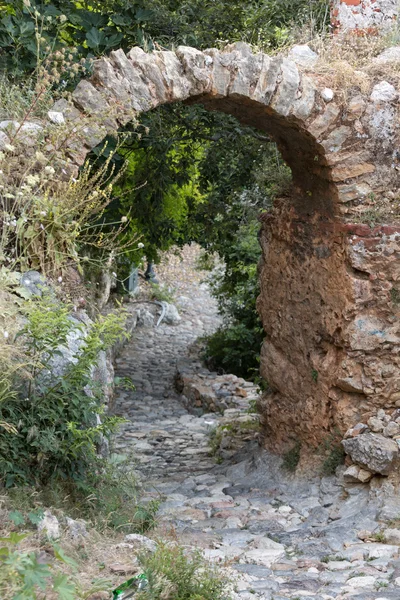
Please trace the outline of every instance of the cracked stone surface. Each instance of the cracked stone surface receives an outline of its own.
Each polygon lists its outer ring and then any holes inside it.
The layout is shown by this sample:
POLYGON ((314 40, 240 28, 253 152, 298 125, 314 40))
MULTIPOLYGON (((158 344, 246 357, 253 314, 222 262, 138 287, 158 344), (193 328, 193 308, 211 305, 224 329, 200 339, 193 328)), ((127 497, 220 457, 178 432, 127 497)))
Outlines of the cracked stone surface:
POLYGON ((176 287, 182 320, 175 326, 162 325, 158 328, 138 328, 116 364, 117 375, 133 377, 136 392, 120 390, 115 405, 116 413, 127 418, 116 441, 117 452, 133 453, 134 469, 142 477, 147 499, 162 498, 158 515, 159 525, 153 537, 173 528, 180 543, 201 550, 207 558, 227 568, 230 578, 236 582, 235 600, 397 600, 400 596, 400 569, 399 546, 393 542, 400 537, 390 534, 387 543, 382 543, 382 536, 375 536, 384 526, 381 519, 400 512, 400 503, 394 488, 376 483, 374 487, 364 484, 346 482, 343 477, 344 467, 339 469, 337 476, 310 478, 290 475, 281 468, 282 459, 260 448, 256 440, 247 441, 235 452, 227 452, 222 464, 216 464, 209 451, 209 432, 219 422, 225 422, 234 417, 247 418, 245 398, 240 408, 196 416, 188 412, 174 388, 174 379, 177 361, 198 362, 196 338, 216 328, 220 321, 206 285, 201 283, 201 274, 193 272, 193 250, 185 250, 183 263, 174 257, 176 264, 165 277, 161 268, 159 276, 176 287))

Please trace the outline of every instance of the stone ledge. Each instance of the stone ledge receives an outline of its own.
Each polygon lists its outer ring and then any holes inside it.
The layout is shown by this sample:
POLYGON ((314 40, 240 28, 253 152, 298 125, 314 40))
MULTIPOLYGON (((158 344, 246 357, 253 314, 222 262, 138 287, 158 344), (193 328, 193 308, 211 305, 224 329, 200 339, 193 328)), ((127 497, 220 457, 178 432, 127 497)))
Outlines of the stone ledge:
POLYGON ((219 375, 204 368, 200 362, 193 362, 189 360, 178 361, 175 382, 177 391, 182 394, 183 403, 190 413, 199 414, 213 412, 223 413, 227 409, 249 410, 259 397, 257 385, 231 374, 219 375))

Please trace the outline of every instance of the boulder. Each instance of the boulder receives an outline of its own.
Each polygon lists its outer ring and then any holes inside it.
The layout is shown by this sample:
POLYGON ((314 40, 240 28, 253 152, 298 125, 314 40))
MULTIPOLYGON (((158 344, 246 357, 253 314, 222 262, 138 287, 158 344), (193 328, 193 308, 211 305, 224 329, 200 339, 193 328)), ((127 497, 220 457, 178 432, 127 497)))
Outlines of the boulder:
POLYGON ((390 421, 386 426, 383 431, 383 435, 386 437, 392 437, 396 436, 400 434, 400 424, 396 422, 392 421, 390 421))
POLYGON ((388 82, 383 81, 374 86, 370 97, 373 102, 377 104, 381 103, 392 102, 396 99, 398 95, 396 90, 394 86, 388 82))
POLYGON ((28 271, 22 274, 20 281, 21 286, 25 288, 29 296, 41 296, 44 290, 49 291, 50 288, 47 285, 46 281, 42 275, 37 271, 31 270, 33 271, 28 271))
POLYGON ((47 112, 48 116, 48 117, 51 122, 57 125, 61 125, 65 124, 65 119, 63 113, 58 111, 52 110, 51 110, 47 112))
POLYGON ((377 433, 379 433, 383 431, 384 427, 382 420, 376 417, 371 417, 368 421, 368 425, 372 432, 377 433))
POLYGON ((139 534, 127 534, 125 537, 125 541, 133 545, 135 550, 142 551, 146 551, 153 552, 157 549, 157 545, 154 541, 147 537, 139 534))
POLYGON ((332 101, 334 97, 334 93, 332 89, 328 88, 324 88, 321 92, 321 96, 325 102, 330 102, 332 101))
POLYGON ((47 509, 38 525, 38 531, 46 534, 48 538, 54 540, 60 538, 60 528, 58 519, 49 511, 47 509))
POLYGON ((141 308, 139 314, 137 324, 140 327, 153 327, 154 325, 154 316, 149 310, 145 308, 141 308))
POLYGON ((355 426, 347 430, 345 434, 345 439, 353 437, 355 437, 367 431, 368 430, 368 426, 366 424, 362 423, 357 423, 355 426))
POLYGON ((400 547, 400 530, 398 529, 386 529, 384 532, 384 539, 386 543, 394 545, 399 545, 400 547))
POLYGON ((313 67, 318 60, 318 56, 307 44, 296 45, 289 51, 288 58, 292 60, 297 64, 303 67, 313 67))
POLYGON ((343 475, 345 481, 352 483, 365 483, 369 482, 373 475, 370 471, 363 469, 356 465, 352 465, 347 468, 343 475))
POLYGON ((66 521, 67 525, 68 533, 71 538, 76 540, 80 540, 88 535, 86 528, 85 522, 81 520, 75 520, 66 516, 66 521))
POLYGON ((165 303, 165 314, 163 319, 163 323, 170 325, 177 325, 181 320, 181 318, 177 309, 175 305, 167 303, 165 303))
POLYGON ((373 63, 383 65, 393 63, 397 64, 400 60, 400 46, 394 46, 383 51, 383 52, 373 59, 373 63))
POLYGON ((350 455, 353 462, 373 473, 377 473, 383 475, 388 475, 393 469, 399 457, 399 449, 396 442, 379 434, 373 433, 365 433, 354 438, 350 438, 342 441, 345 452, 350 455))

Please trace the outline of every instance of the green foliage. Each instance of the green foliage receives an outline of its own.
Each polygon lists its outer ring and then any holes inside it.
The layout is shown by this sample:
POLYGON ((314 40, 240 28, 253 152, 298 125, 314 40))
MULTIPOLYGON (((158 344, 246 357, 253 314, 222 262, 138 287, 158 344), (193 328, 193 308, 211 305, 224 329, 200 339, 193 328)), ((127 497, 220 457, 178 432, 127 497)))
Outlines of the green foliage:
POLYGON ((301 443, 298 441, 292 448, 283 455, 283 460, 282 467, 291 472, 294 472, 299 464, 301 452, 301 443))
POLYGON ((141 564, 148 581, 147 587, 136 595, 139 600, 228 600, 229 596, 226 591, 227 582, 222 578, 217 569, 205 562, 199 551, 188 556, 184 548, 170 544, 159 543, 158 547, 155 553, 140 557, 141 564))
MULTIPOLYGON (((114 529, 119 531, 143 533, 153 528, 156 524, 156 516, 159 505, 159 500, 153 500, 146 504, 140 502, 140 489, 137 481, 132 472, 131 466, 126 462, 126 458, 119 455, 111 455, 110 459, 102 462, 101 467, 95 473, 90 472, 80 484, 78 489, 72 485, 71 490, 73 501, 71 508, 72 512, 78 517, 88 519, 95 525, 97 530, 114 529)), ((61 487, 58 493, 59 498, 63 496, 63 488, 61 487)))
POLYGON ((245 324, 239 322, 234 324, 221 327, 207 339, 207 344, 203 356, 210 368, 229 373, 233 373, 241 377, 252 379, 255 375, 258 368, 258 361, 259 353, 263 337, 261 327, 257 327, 253 329, 249 329, 245 324))
POLYGON ((332 447, 328 455, 324 461, 322 467, 322 473, 327 476, 335 474, 337 467, 343 464, 345 458, 345 454, 344 450, 342 446, 338 444, 338 445, 332 447))
POLYGON ((209 440, 210 452, 210 456, 217 457, 219 452, 221 443, 225 433, 233 432, 233 428, 232 424, 226 424, 224 425, 220 425, 218 426, 210 432, 209 440))
POLYGON ((151 296, 153 299, 161 302, 174 303, 175 299, 173 293, 168 289, 157 284, 151 283, 151 296))
MULTIPOLYGON (((42 561, 35 552, 21 551, 17 545, 25 539, 25 534, 12 533, 6 538, 0 538, 0 559, 1 563, 0 576, 0 591, 1 597, 23 600, 38 600, 53 592, 59 600, 73 600, 77 597, 75 593, 75 586, 71 579, 60 571, 57 564, 42 561)), ((61 550, 55 547, 54 552, 55 559, 60 563, 72 564, 61 550)))
POLYGON ((392 303, 399 307, 400 304, 400 291, 398 288, 394 287, 392 287, 392 288, 390 291, 391 299, 392 303))
POLYGON ((327 476, 335 474, 337 467, 343 464, 345 459, 345 452, 341 442, 343 436, 339 430, 336 430, 326 437, 318 448, 318 452, 324 456, 324 459, 321 468, 322 474, 327 476))
POLYGON ((263 335, 262 326, 256 311, 256 301, 259 294, 259 285, 257 275, 257 266, 261 253, 257 235, 259 230, 258 215, 269 208, 278 194, 286 193, 290 180, 290 170, 282 162, 276 152, 275 145, 252 141, 242 147, 243 156, 239 158, 238 168, 229 176, 229 181, 225 181, 226 170, 219 172, 217 183, 212 193, 212 208, 202 214, 207 230, 211 226, 210 217, 214 217, 214 227, 207 241, 211 251, 219 253, 226 265, 224 272, 213 272, 211 284, 213 292, 218 300, 219 308, 225 319, 224 326, 208 339, 205 356, 211 368, 227 371, 249 379, 257 377, 259 366, 259 356, 263 335), (252 167, 249 172, 242 164, 246 164, 245 154, 250 154, 252 167), (223 191, 230 187, 230 196, 223 191))
POLYGON ((0 77, 0 106, 3 117, 19 119, 23 119, 28 112, 34 117, 41 118, 46 117, 48 111, 54 102, 49 89, 37 99, 36 81, 32 78, 28 78, 23 81, 13 82, 10 74, 7 75, 3 73, 0 77), (32 105, 35 105, 32 111, 32 105))
POLYGON ((205 48, 228 42, 243 41, 265 48, 282 46, 291 40, 291 29, 294 22, 298 28, 311 22, 314 33, 328 26, 329 6, 327 0, 248 0, 244 2, 221 0, 206 2, 199 0, 118 0, 71 2, 67 0, 3 0, 0 4, 0 41, 2 68, 12 69, 16 72, 35 69, 38 59, 42 61, 48 53, 64 46, 75 46, 83 57, 103 54, 119 47, 126 49, 138 45, 151 50, 155 44, 170 47, 182 44, 205 48))
POLYGON ((93 467, 97 459, 97 447, 103 436, 108 438, 119 422, 116 418, 103 415, 103 390, 92 381, 92 373, 100 351, 106 349, 123 336, 124 316, 117 314, 97 318, 84 338, 78 324, 70 318, 68 308, 52 297, 45 295, 27 302, 26 314, 27 322, 20 335, 29 361, 24 367, 24 372, 17 373, 14 384, 19 393, 4 397, 0 405, 0 419, 14 427, 16 432, 7 432, 0 437, 0 477, 6 486, 45 483, 52 479, 62 478, 76 480, 84 479, 88 469, 93 467), (57 357, 68 336, 76 336, 82 335, 81 346, 75 363, 71 363, 59 377, 51 376, 48 367, 57 357), (102 416, 103 423, 96 423, 96 413, 102 416))
POLYGON ((19 510, 15 510, 8 513, 8 518, 16 527, 21 526, 33 525, 34 526, 38 524, 42 518, 44 513, 43 509, 37 509, 39 510, 32 511, 25 515, 19 510))
POLYGON ((7 489, 7 505, 13 508, 8 514, 8 518, 15 528, 25 531, 35 526, 43 514, 43 506, 50 506, 75 519, 83 519, 91 524, 97 531, 106 532, 110 530, 143 533, 155 527, 159 500, 153 500, 144 504, 140 497, 140 486, 132 471, 132 467, 125 456, 112 454, 108 459, 98 459, 86 473, 84 478, 78 480, 54 478, 46 485, 31 487, 15 487, 7 489))

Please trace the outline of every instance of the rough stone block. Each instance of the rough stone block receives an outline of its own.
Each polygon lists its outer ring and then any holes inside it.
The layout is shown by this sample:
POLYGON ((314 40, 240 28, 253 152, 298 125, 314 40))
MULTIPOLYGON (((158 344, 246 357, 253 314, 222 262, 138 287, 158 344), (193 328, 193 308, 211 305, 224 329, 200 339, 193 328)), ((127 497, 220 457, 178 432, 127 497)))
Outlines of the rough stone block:
POLYGON ((353 462, 374 473, 378 473, 382 475, 387 475, 392 471, 399 459, 399 449, 397 445, 394 441, 379 434, 371 433, 365 433, 354 438, 343 440, 342 443, 346 453, 349 454, 353 462))
POLYGON ((271 107, 279 114, 286 116, 290 113, 296 98, 300 83, 300 77, 299 72, 295 63, 287 59, 283 59, 281 67, 281 75, 282 79, 278 86, 278 89, 271 103, 271 107))

